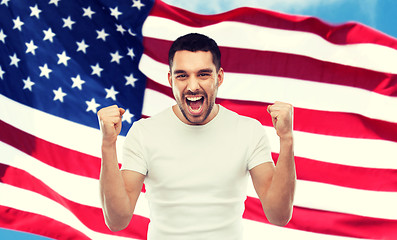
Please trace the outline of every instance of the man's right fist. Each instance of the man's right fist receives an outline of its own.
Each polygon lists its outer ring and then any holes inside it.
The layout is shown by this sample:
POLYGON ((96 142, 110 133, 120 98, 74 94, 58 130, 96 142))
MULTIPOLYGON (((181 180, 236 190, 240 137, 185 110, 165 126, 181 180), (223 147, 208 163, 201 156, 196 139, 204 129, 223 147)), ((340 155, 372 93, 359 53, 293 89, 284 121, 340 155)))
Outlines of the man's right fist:
POLYGON ((125 110, 121 108, 120 109, 117 105, 113 105, 113 106, 106 107, 99 110, 97 114, 98 116, 100 128, 102 132, 103 138, 103 144, 112 144, 116 142, 117 138, 117 137, 121 131, 122 123, 122 116, 125 112, 125 110))

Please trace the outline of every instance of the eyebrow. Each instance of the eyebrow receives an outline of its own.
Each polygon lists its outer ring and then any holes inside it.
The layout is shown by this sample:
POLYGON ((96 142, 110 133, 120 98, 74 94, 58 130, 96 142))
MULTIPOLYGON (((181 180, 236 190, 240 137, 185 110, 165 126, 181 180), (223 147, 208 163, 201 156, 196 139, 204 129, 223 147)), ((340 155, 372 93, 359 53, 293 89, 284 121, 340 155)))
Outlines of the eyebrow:
MULTIPOLYGON (((197 72, 200 74, 201 73, 211 73, 214 71, 210 68, 204 68, 206 69, 201 69, 197 72)), ((188 73, 184 70, 176 70, 172 73, 175 74, 185 74, 188 73)))

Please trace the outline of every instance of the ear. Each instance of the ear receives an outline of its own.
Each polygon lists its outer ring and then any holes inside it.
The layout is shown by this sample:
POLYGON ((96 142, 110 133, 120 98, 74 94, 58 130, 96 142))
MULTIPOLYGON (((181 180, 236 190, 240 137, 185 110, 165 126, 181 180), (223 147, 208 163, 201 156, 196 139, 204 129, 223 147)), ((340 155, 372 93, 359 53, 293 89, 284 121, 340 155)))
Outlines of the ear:
POLYGON ((168 73, 168 80, 171 87, 172 87, 172 76, 170 70, 168 73))
POLYGON ((224 76, 224 72, 223 68, 220 68, 217 75, 218 85, 218 87, 222 85, 221 84, 223 83, 224 76))

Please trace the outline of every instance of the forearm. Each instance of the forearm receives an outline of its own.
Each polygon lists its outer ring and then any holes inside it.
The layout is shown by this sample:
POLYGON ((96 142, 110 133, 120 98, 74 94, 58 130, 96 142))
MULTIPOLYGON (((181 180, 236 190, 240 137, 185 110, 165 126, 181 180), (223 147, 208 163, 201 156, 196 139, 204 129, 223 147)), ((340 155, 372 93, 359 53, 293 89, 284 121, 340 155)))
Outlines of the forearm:
POLYGON ((266 215, 269 221, 277 225, 283 225, 287 224, 290 219, 292 215, 293 202, 294 198, 295 189, 296 181, 296 174, 294 158, 293 141, 293 137, 280 138, 280 152, 276 167, 273 176, 269 190, 265 199, 266 202, 262 206, 267 206, 265 210, 266 215))
POLYGON ((107 225, 113 231, 123 230, 129 223, 133 213, 133 208, 130 202, 125 186, 123 178, 119 169, 116 151, 116 146, 102 146, 102 159, 100 177, 99 184, 100 182, 100 192, 103 211, 107 225))

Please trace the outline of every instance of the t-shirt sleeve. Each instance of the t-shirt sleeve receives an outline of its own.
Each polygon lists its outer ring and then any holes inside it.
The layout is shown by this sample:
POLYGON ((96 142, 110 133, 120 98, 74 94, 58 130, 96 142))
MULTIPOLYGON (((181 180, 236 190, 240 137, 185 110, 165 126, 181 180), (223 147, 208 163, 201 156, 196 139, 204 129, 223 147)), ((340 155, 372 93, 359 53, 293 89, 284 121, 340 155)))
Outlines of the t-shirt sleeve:
POLYGON ((144 151, 142 143, 143 140, 141 136, 141 126, 139 122, 135 122, 128 132, 124 142, 122 153, 122 159, 121 164, 122 162, 121 170, 129 170, 138 172, 145 175, 147 174, 147 163, 144 157, 144 151))
POLYGON ((271 154, 270 143, 267 136, 266 132, 261 124, 258 121, 258 123, 254 125, 252 143, 251 143, 254 148, 253 149, 251 156, 248 160, 248 170, 250 170, 255 167, 263 163, 270 162, 274 164, 271 154))

